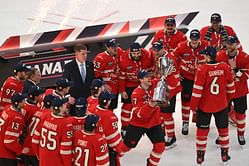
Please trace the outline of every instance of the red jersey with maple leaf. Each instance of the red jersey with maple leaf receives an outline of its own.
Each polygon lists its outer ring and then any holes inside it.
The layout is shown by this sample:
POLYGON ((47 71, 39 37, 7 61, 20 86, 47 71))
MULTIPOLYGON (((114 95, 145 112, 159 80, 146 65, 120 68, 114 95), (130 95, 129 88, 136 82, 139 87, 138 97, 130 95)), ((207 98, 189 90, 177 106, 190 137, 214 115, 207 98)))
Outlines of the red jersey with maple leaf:
POLYGON ((125 87, 137 87, 140 83, 138 79, 137 80, 137 75, 138 71, 143 69, 144 70, 151 71, 153 66, 153 59, 149 52, 149 51, 146 50, 142 48, 141 51, 142 55, 140 60, 138 61, 133 60, 130 55, 130 50, 127 50, 120 58, 120 75, 119 79, 120 83, 120 92, 124 92, 125 91, 125 87))
POLYGON ((183 77, 188 79, 190 80, 194 80, 195 73, 197 69, 200 65, 205 64, 206 62, 205 58, 200 53, 200 51, 206 49, 204 48, 208 46, 208 42, 204 40, 202 40, 201 39, 200 44, 197 48, 191 48, 190 43, 189 41, 180 42, 176 49, 174 53, 175 58, 176 56, 178 66, 180 71, 180 73, 183 77))

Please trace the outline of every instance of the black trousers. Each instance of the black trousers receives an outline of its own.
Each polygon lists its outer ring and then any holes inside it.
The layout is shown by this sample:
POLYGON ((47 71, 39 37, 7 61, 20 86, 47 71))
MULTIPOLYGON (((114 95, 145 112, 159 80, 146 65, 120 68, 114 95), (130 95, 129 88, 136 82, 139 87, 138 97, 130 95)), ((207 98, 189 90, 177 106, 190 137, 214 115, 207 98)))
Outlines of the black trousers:
POLYGON ((4 158, 0 158, 0 166, 18 166, 18 162, 17 159, 10 159, 4 158))

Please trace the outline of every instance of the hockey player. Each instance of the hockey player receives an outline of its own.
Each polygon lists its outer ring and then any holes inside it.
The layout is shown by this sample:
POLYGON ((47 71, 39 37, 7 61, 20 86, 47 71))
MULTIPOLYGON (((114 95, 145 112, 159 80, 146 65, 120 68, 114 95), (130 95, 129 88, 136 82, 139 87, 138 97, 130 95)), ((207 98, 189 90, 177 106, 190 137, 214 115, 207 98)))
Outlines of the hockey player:
POLYGON ((132 107, 131 100, 131 95, 134 89, 139 85, 139 81, 137 78, 137 72, 142 69, 149 71, 151 71, 153 66, 152 62, 153 62, 152 56, 150 55, 148 51, 142 48, 140 44, 135 42, 135 43, 131 44, 130 49, 128 50, 121 56, 120 61, 120 91, 122 99, 123 100, 121 100, 123 104, 121 110, 121 121, 122 127, 121 129, 123 137, 125 134, 126 128, 129 122, 131 114, 132 107))
MULTIPOLYGON (((194 80, 195 74, 197 67, 205 63, 205 59, 204 56, 200 55, 200 50, 203 50, 207 45, 208 47, 208 42, 204 40, 200 40, 200 34, 199 30, 195 29, 190 32, 190 41, 186 41, 179 43, 174 53, 174 55, 177 59, 178 65, 180 72, 181 81, 182 89, 181 95, 182 107, 182 134, 184 135, 188 135, 189 122, 190 110, 189 104, 190 104, 191 97, 194 80)), ((195 110, 193 110, 193 123, 195 120, 195 110)))
POLYGON ((226 63, 230 66, 233 71, 234 77, 235 86, 235 90, 234 99, 232 99, 232 102, 234 106, 236 120, 237 132, 238 141, 240 145, 245 145, 246 141, 244 136, 246 125, 246 118, 247 102, 248 86, 247 82, 249 74, 249 55, 240 49, 238 49, 239 45, 238 45, 236 37, 232 36, 229 36, 227 42, 227 49, 228 50, 219 52, 217 56, 217 61, 221 61, 226 63))
POLYGON ((94 79, 91 84, 90 88, 91 92, 92 95, 87 98, 88 105, 87 112, 90 113, 95 114, 96 108, 98 104, 98 97, 101 92, 105 90, 105 85, 104 87, 105 83, 102 80, 98 79, 94 79))
POLYGON ((204 50, 202 50, 202 54, 206 56, 205 57, 207 64, 200 66, 197 70, 194 83, 192 96, 190 105, 192 110, 197 110, 197 120, 196 124, 197 128, 196 137, 197 159, 197 163, 200 164, 204 162, 204 157, 206 149, 207 141, 207 137, 209 132, 209 128, 212 115, 213 115, 215 119, 215 123, 218 130, 219 136, 219 141, 221 149, 221 157, 223 162, 227 162, 231 158, 228 154, 229 150, 228 120, 228 113, 227 109, 228 105, 233 93, 235 92, 233 79, 232 77, 231 70, 227 64, 223 63, 219 63, 215 61, 216 55, 216 48, 209 46, 204 50))
POLYGON ((43 112, 51 112, 52 110, 51 106, 52 108, 52 101, 54 98, 55 97, 51 94, 47 94, 49 95, 44 96, 42 107, 43 108, 41 108, 43 112))
POLYGON ((108 90, 111 92, 115 95, 115 97, 112 101, 110 107, 110 109, 116 109, 117 107, 118 102, 119 84, 119 60, 122 53, 123 55, 124 50, 118 46, 116 39, 110 39, 105 43, 106 49, 107 50, 98 54, 97 54, 94 60, 94 67, 95 77, 97 78, 101 78, 106 84, 110 89, 108 90))
POLYGON ((25 121, 21 111, 24 105, 24 99, 28 96, 20 93, 17 93, 12 96, 11 101, 11 105, 5 107, 1 114, 0 121, 0 166, 18 166, 17 157, 22 151, 22 153, 26 153, 30 150, 27 148, 23 149, 23 147, 19 142, 20 135, 22 134, 23 129, 25 126, 25 121))
POLYGON ((31 150, 26 154, 22 154, 22 160, 24 164, 25 165, 39 166, 39 162, 35 153, 33 150, 32 145, 32 138, 34 134, 36 128, 40 120, 42 114, 41 110, 37 105, 38 102, 41 95, 41 94, 45 92, 45 89, 41 89, 41 88, 37 86, 33 86, 27 91, 28 96, 22 111, 25 119, 25 123, 26 125, 22 134, 20 141, 23 144, 24 148, 28 148, 31 150))
POLYGON ((121 135, 118 130, 118 119, 116 115, 114 114, 112 110, 108 109, 112 99, 115 96, 108 91, 103 91, 99 96, 99 104, 96 109, 96 116, 97 114, 100 118, 102 127, 103 127, 103 132, 105 136, 109 150, 110 162, 110 166, 120 166, 120 163, 118 154, 119 154, 121 150, 121 146, 122 140, 121 135))
POLYGON ((232 27, 225 25, 220 24, 222 23, 221 15, 218 13, 214 13, 211 15, 210 22, 211 24, 212 25, 203 27, 200 31, 201 35, 201 39, 208 41, 209 41, 211 46, 215 47, 218 51, 226 48, 226 41, 228 36, 237 36, 235 32, 232 27))
POLYGON ((8 77, 6 81, 4 83, 0 91, 0 113, 4 108, 5 106, 11 104, 11 97, 16 93, 21 93, 23 90, 23 82, 26 78, 26 76, 25 72, 29 70, 26 66, 25 64, 21 63, 17 63, 14 67, 14 76, 12 76, 8 77))
POLYGON ((152 41, 152 44, 157 41, 161 41, 163 44, 165 50, 169 52, 173 52, 174 50, 180 42, 187 40, 186 36, 181 32, 176 29, 176 20, 174 18, 170 17, 165 19, 165 28, 162 30, 158 30, 160 31, 156 32, 152 41))
POLYGON ((84 127, 83 126, 82 124, 84 123, 86 116, 87 107, 88 103, 87 105, 87 100, 85 98, 82 97, 78 98, 75 102, 75 116, 70 117, 69 119, 70 119, 73 126, 74 131, 79 130, 80 130, 84 127))
POLYGON ((86 117, 84 124, 82 124, 83 128, 82 130, 78 130, 74 132, 73 140, 74 156, 74 165, 77 166, 105 166, 109 165, 109 153, 107 145, 107 143, 104 137, 96 132, 96 128, 98 121, 99 117, 96 115, 91 114, 86 117))
POLYGON ((73 105, 75 101, 75 98, 70 96, 69 91, 72 86, 73 86, 73 82, 68 80, 69 79, 61 77, 62 78, 59 78, 56 82, 55 89, 50 88, 46 89, 45 93, 42 96, 39 102, 40 106, 45 96, 51 94, 54 96, 61 98, 68 98, 68 103, 69 105, 73 105))
POLYGON ((61 166, 72 166, 72 145, 73 127, 71 122, 66 117, 69 111, 67 107, 68 98, 59 99, 59 97, 55 97, 52 102, 53 113, 47 115, 43 121, 41 127, 37 127, 32 141, 34 150, 37 155, 39 159, 39 165, 42 166, 54 165, 61 166))
POLYGON ((150 156, 147 160, 147 166, 157 166, 159 163, 162 154, 165 148, 165 143, 164 134, 162 128, 161 129, 160 108, 157 102, 152 100, 155 85, 152 84, 152 74, 144 70, 140 70, 137 75, 138 78, 141 83, 133 92, 131 97, 132 101, 132 106, 133 110, 132 117, 127 128, 127 132, 124 138, 124 143, 122 147, 122 154, 129 151, 131 148, 135 148, 142 136, 146 134, 152 143, 153 144, 153 148, 150 154, 150 156))
MULTIPOLYGON (((181 90, 180 80, 180 76, 179 69, 175 66, 177 66, 175 57, 172 53, 168 52, 164 49, 163 50, 163 45, 160 41, 158 42, 154 42, 152 46, 153 52, 152 50, 152 54, 154 61, 154 68, 153 72, 157 74, 159 69, 158 65, 160 65, 161 58, 168 58, 173 61, 173 65, 166 78, 166 84, 170 94, 170 105, 168 106, 162 106, 160 107, 161 113, 161 115, 163 119, 165 133, 167 134, 167 138, 165 144, 167 149, 168 148, 174 147, 176 141, 175 132, 174 119, 172 115, 175 111, 176 100, 176 96, 181 90)), ((156 79, 154 80, 156 80, 160 79, 161 75, 160 73, 159 75, 155 75, 156 79)))

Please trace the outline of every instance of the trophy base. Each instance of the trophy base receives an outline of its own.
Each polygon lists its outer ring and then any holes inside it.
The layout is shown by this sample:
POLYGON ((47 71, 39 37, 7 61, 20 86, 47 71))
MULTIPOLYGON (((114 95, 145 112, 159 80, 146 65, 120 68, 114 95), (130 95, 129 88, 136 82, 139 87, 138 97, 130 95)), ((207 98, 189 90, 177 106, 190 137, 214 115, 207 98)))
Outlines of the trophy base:
POLYGON ((170 102, 168 101, 156 101, 158 106, 163 107, 168 107, 170 104, 170 102))

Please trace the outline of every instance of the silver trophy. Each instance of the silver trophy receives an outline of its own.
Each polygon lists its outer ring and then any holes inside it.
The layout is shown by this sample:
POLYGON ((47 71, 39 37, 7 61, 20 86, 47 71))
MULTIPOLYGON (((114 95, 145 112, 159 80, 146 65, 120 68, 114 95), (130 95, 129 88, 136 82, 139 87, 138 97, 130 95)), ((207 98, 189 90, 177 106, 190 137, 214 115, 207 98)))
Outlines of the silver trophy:
POLYGON ((156 72, 160 75, 160 79, 157 84, 156 88, 154 89, 153 100, 154 101, 158 101, 156 102, 162 103, 169 104, 169 91, 167 87, 167 83, 165 82, 165 78, 170 74, 168 73, 172 70, 173 64, 173 60, 169 59, 169 58, 164 56, 164 57, 159 57, 156 65, 156 72))

